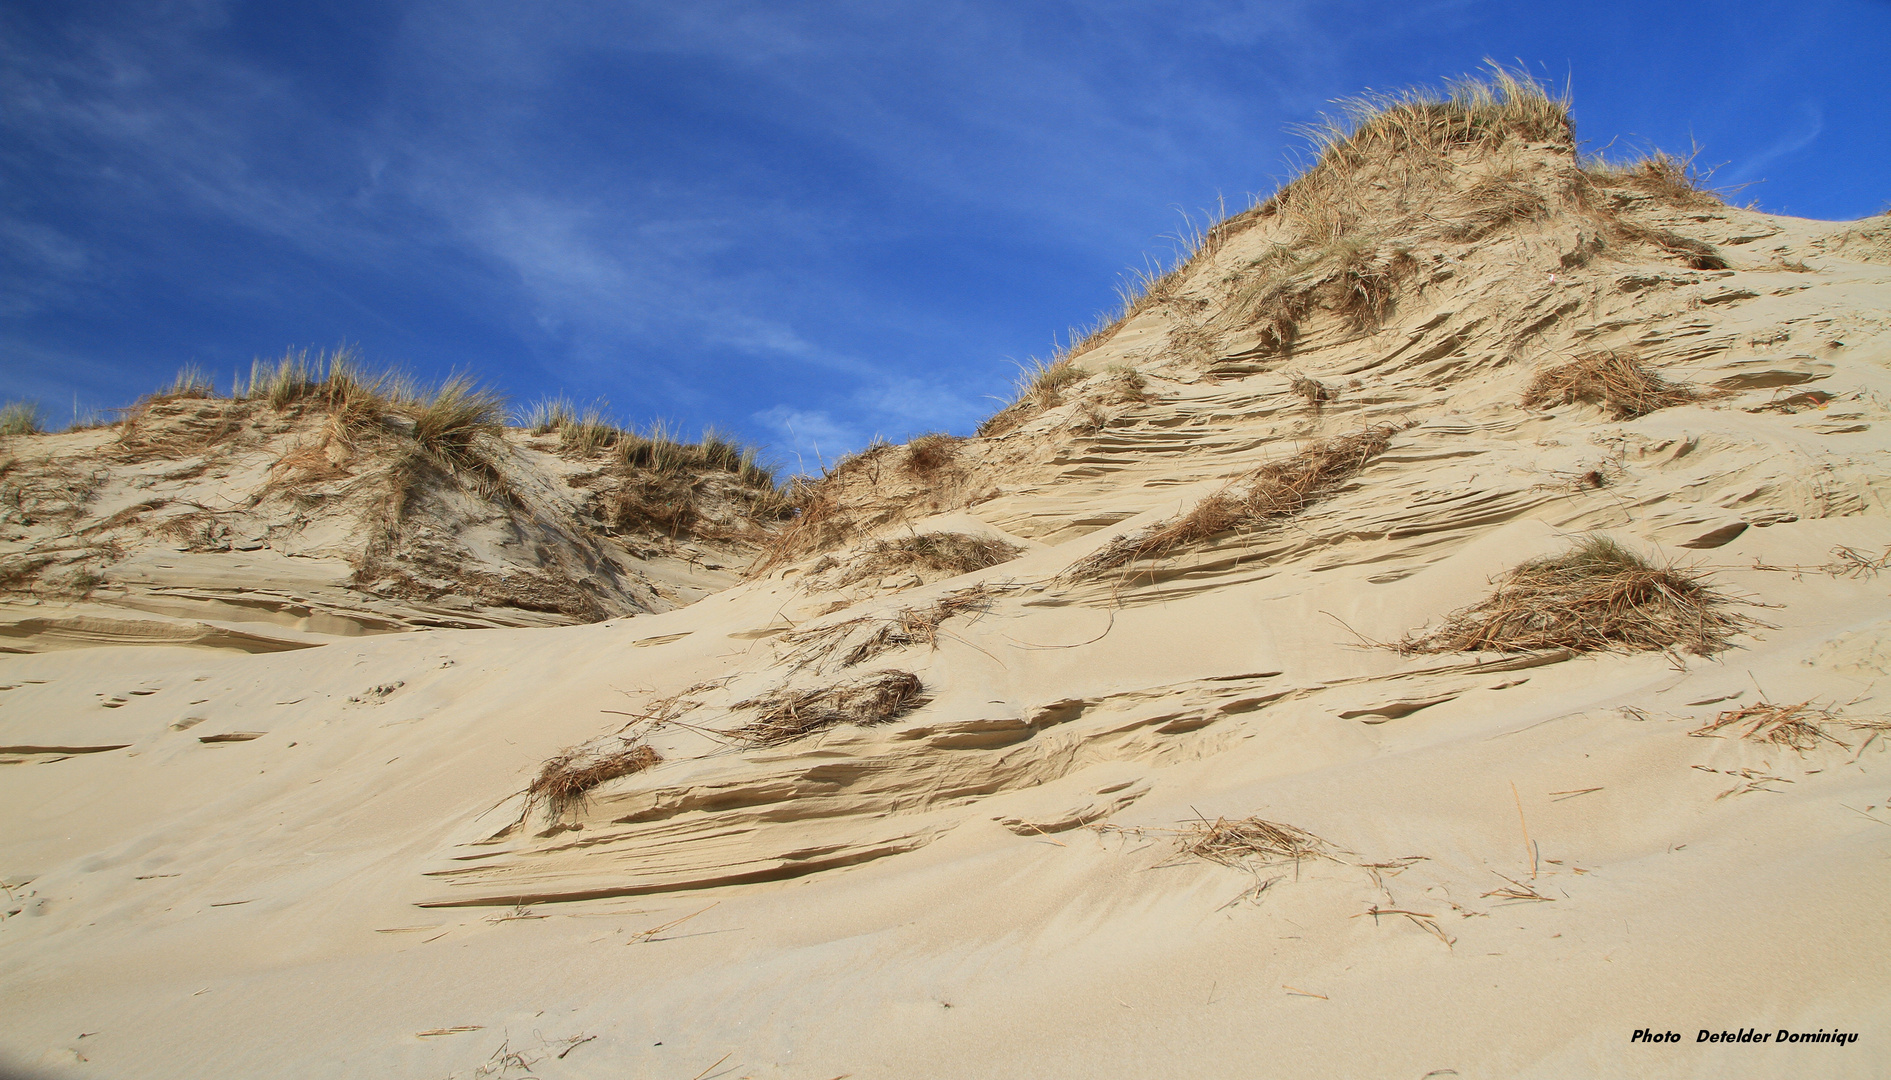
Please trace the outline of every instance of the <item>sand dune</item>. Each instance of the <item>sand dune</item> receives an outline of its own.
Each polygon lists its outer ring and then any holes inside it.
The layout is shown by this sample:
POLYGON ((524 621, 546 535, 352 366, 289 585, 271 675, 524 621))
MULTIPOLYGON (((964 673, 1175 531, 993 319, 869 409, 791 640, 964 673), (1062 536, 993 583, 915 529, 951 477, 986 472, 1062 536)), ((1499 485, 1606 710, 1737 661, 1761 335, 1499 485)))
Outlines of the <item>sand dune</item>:
MULTIPOLYGON (((625 537, 589 523, 571 478, 596 468, 518 430, 497 438, 517 503, 442 479, 379 581, 460 561, 464 581, 398 596, 359 574, 369 489, 296 520, 272 491, 200 543, 162 547, 158 501, 247 500, 316 423, 243 411, 251 448, 198 450, 204 473, 174 480, 175 460, 107 461, 113 430, 13 439, 6 480, 90 485, 59 514, 8 522, 11 566, 112 533, 121 550, 89 593, 17 582, 0 615, 0 861, 4 1063, 50 1076, 1629 1076, 1877 1076, 1891 1059, 1891 809, 1880 685, 1891 673, 1887 434, 1891 413, 1891 218, 1819 223, 1728 207, 1657 162, 1612 170, 1579 162, 1562 107, 1518 85, 1434 108, 1399 106, 1367 121, 1273 199, 1212 229, 1192 258, 1044 373, 977 437, 872 448, 795 493, 799 515, 783 523, 732 495, 723 529, 625 537), (1425 636, 1589 536, 1607 536, 1628 566, 1712 590, 1730 645, 1634 648, 1586 601, 1536 603, 1532 645, 1438 652, 1425 636), (1545 371, 1610 356, 1673 394, 1643 403, 1545 371), (531 607, 503 579, 585 599, 531 607), (1857 1042, 1777 1042, 1779 1031, 1857 1034, 1857 1042), (1745 1030, 1767 1042, 1699 1042, 1697 1033, 1745 1030), (533 793, 583 767, 559 800, 533 793)), ((1660 590, 1622 586, 1614 616, 1649 620, 1660 590)), ((212 399, 165 405, 191 418, 234 407, 212 399)))

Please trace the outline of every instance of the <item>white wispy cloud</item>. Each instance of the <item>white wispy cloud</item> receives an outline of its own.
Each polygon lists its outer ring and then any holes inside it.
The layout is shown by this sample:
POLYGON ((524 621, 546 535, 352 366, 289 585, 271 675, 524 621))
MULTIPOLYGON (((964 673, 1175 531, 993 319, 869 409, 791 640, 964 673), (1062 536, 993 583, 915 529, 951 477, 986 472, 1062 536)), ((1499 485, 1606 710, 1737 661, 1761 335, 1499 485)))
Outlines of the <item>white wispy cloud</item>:
POLYGON ((1808 101, 1799 103, 1800 122, 1793 130, 1754 154, 1740 161, 1729 171, 1714 178, 1715 183, 1740 184, 1763 179, 1762 173, 1767 167, 1808 147, 1823 133, 1825 127, 1823 110, 1816 103, 1808 101))

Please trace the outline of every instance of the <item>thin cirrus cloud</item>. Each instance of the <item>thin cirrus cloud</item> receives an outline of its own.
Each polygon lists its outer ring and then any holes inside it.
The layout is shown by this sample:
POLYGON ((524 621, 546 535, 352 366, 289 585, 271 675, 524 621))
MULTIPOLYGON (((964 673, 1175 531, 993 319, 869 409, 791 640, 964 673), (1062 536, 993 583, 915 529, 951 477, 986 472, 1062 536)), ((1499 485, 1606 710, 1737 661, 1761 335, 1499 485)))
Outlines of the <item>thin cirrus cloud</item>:
POLYGON ((1009 390, 1018 363, 1112 304, 1122 267, 1168 258, 1183 224, 1268 191, 1292 169, 1290 124, 1311 121, 1337 97, 1467 72, 1487 56, 1526 58, 1543 75, 1574 76, 1583 135, 1598 145, 1620 135, 1684 151, 1697 131, 1731 182, 1769 176, 1760 201, 1826 217, 1870 211, 1884 200, 1857 178, 1885 175, 1884 155, 1854 130, 1881 114, 1885 96, 1860 59, 1886 22, 1883 6, 1840 0, 1794 5, 1754 0, 1713 21, 1623 3, 1525 12, 1488 0, 1418 3, 1099 0, 1021 5, 979 0, 617 2, 543 7, 475 0, 272 6, 226 0, 129 5, 80 1, 0 9, 0 397, 34 396, 48 407, 121 405, 191 361, 221 373, 288 346, 354 342, 374 361, 406 364, 428 378, 468 368, 520 399, 555 394, 606 400, 623 420, 717 427, 772 446, 789 467, 830 459, 875 437, 971 428, 1009 390), (1733 53, 1748 62, 1735 97, 1687 75, 1733 53), (1630 17, 1650 32, 1620 35, 1630 17))
POLYGON ((1763 179, 1763 172, 1770 166, 1799 153, 1811 145, 1823 132, 1825 127, 1823 110, 1817 103, 1807 101, 1799 103, 1800 123, 1778 140, 1740 161, 1723 175, 1715 177, 1728 184, 1745 184, 1763 179))

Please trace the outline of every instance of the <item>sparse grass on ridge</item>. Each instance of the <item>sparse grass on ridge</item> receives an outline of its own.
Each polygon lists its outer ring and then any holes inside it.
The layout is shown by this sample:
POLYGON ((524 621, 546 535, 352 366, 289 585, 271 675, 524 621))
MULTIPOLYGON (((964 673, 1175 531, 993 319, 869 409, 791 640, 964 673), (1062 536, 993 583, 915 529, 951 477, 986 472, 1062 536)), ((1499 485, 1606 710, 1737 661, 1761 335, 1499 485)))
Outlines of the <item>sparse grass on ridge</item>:
POLYGON ((173 399, 207 399, 215 396, 215 389, 212 381, 196 363, 184 365, 170 386, 159 391, 158 397, 173 399))
POLYGON ((1585 175, 1600 187, 1635 191, 1665 205, 1683 209, 1711 208, 1725 205, 1722 197, 1707 185, 1711 174, 1698 170, 1694 163, 1700 151, 1697 147, 1685 157, 1677 157, 1655 149, 1626 160, 1612 161, 1600 154, 1585 156, 1582 165, 1585 175))
MULTIPOLYGON (((1555 93, 1525 71, 1488 61, 1486 71, 1429 87, 1362 95, 1339 103, 1339 111, 1298 129, 1313 149, 1313 162, 1269 197, 1206 228, 1186 232, 1173 267, 1132 271, 1119 308, 1036 368, 1051 370, 1106 341, 1136 314, 1179 300, 1193 269, 1220 253, 1229 238, 1266 221, 1280 234, 1267 252, 1223 276, 1233 298, 1207 326, 1185 314, 1171 331, 1171 346, 1184 355, 1208 355, 1217 336, 1259 326, 1263 353, 1290 355, 1308 318, 1321 310, 1339 314, 1354 334, 1372 334, 1392 315, 1399 296, 1419 272, 1413 253, 1421 244, 1470 244, 1517 222, 1540 219, 1560 207, 1592 219, 1599 228, 1596 251, 1608 242, 1654 248, 1665 257, 1698 269, 1725 268, 1727 260, 1709 244, 1625 219, 1622 210, 1642 201, 1683 209, 1722 205, 1688 157, 1678 158, 1656 151, 1625 162, 1578 154, 1567 92, 1555 93), (1534 147, 1566 154, 1567 168, 1543 175, 1515 152, 1534 147)), ((1027 384, 1015 400, 979 428, 982 436, 1011 431, 1052 398, 1027 384)))
POLYGON ((584 459, 603 456, 626 468, 649 470, 669 476, 695 469, 715 470, 731 474, 750 487, 774 490, 775 472, 762 463, 759 449, 744 445, 712 428, 705 429, 696 442, 685 442, 660 419, 641 433, 610 420, 601 403, 580 411, 566 398, 541 399, 519 416, 520 424, 535 436, 557 434, 559 454, 584 459))
MULTIPOLYGON (((1566 97, 1553 97, 1528 74, 1491 63, 1488 75, 1448 81, 1443 92, 1420 87, 1394 94, 1369 94, 1342 102, 1340 113, 1299 129, 1316 150, 1315 163, 1271 196, 1204 228, 1187 227, 1179 237, 1175 263, 1132 271, 1120 291, 1120 307, 1033 368, 1015 400, 980 427, 980 435, 1002 434, 1049 397, 1038 385, 1045 376, 1110 338, 1130 319, 1173 298, 1192 270, 1221 251, 1229 239, 1269 218, 1287 219, 1296 240, 1277 246, 1270 265, 1251 269, 1239 305, 1249 323, 1271 324, 1278 352, 1289 350, 1301 319, 1316 305, 1332 307, 1362 331, 1374 328, 1387 315, 1398 286, 1415 271, 1407 240, 1361 228, 1364 209, 1351 188, 1362 173, 1395 160, 1418 168, 1443 166, 1450 152, 1493 148, 1515 140, 1548 142, 1574 147, 1566 97)), ((1509 192, 1496 192, 1480 202, 1505 203, 1502 220, 1536 210, 1509 192)))
POLYGON ((577 421, 578 415, 575 406, 569 399, 562 397, 543 398, 533 404, 517 417, 520 425, 534 435, 540 436, 561 432, 563 428, 577 421))
POLYGON ((1084 372, 1073 363, 1070 354, 1064 354, 1047 361, 1032 358, 1027 366, 1021 365, 1013 401, 980 425, 976 433, 983 437, 994 437, 1014 429, 1034 415, 1062 404, 1065 389, 1085 376, 1084 372))

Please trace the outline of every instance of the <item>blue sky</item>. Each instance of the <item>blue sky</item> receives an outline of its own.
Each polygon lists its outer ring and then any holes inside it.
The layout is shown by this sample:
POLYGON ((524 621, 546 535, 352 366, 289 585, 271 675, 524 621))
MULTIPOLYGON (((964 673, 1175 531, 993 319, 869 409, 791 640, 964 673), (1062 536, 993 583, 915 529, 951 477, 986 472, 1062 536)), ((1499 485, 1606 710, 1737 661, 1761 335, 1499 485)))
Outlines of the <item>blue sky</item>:
POLYGON ((1288 132, 1349 94, 1439 80, 1498 56, 1572 85, 1579 136, 1592 147, 1704 147, 1699 160, 1767 211, 1845 220, 1885 209, 1891 177, 1891 3, 1296 3, 955 0, 519 3, 0 0, 0 399, 35 398, 52 420, 127 403, 193 361, 219 378, 288 347, 356 343, 368 359, 432 378, 468 369, 522 403, 547 394, 606 400, 622 420, 717 427, 768 446, 788 468, 811 468, 874 437, 969 429, 999 404, 1022 362, 1111 304, 1125 268, 1171 254, 1170 234, 1224 199, 1232 211, 1291 175, 1298 140, 1288 132))

